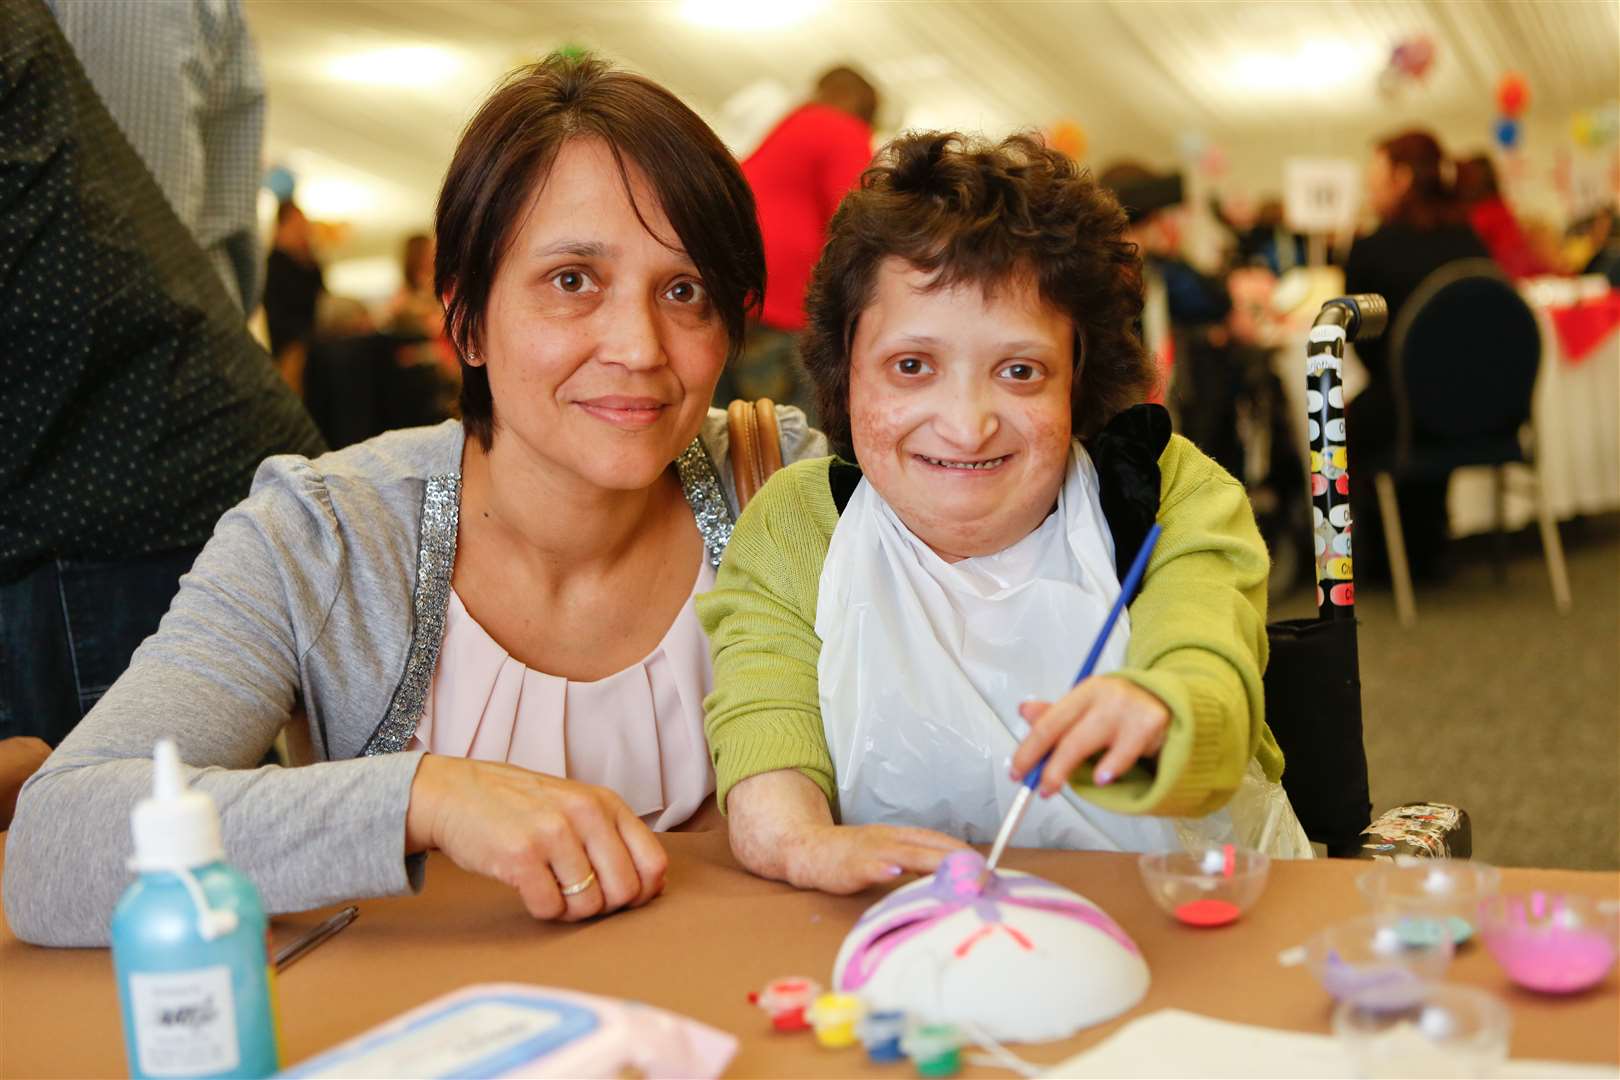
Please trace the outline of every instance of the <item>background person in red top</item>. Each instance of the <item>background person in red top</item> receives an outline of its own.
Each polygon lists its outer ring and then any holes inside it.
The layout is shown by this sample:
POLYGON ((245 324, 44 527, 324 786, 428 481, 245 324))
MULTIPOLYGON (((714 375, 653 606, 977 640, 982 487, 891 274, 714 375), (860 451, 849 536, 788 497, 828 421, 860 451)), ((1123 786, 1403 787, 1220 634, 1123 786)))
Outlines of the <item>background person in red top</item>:
POLYGON ((1495 169, 1489 157, 1482 154, 1457 163, 1456 172, 1456 196, 1465 207, 1469 223, 1485 245, 1491 256, 1511 278, 1518 279, 1561 272, 1561 268, 1536 249, 1501 194, 1495 169))
POLYGON ((812 270, 821 253, 828 224, 844 194, 853 188, 872 157, 872 125, 878 106, 878 93, 864 77, 848 67, 836 67, 820 76, 813 99, 789 113, 741 165, 754 193, 765 250, 768 282, 759 321, 749 328, 742 354, 727 370, 716 389, 715 403, 722 408, 734 398, 768 397, 777 402, 798 405, 816 423, 809 387, 798 366, 796 336, 804 325, 803 300, 812 270))

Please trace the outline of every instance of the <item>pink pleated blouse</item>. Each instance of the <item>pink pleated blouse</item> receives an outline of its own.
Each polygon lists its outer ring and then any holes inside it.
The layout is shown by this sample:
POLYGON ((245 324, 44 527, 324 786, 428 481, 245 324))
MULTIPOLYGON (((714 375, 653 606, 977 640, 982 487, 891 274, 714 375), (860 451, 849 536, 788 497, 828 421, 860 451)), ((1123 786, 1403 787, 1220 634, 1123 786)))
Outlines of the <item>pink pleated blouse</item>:
POLYGON ((539 772, 612 788, 656 831, 684 823, 716 788, 703 731, 703 700, 713 686, 709 645, 695 612, 694 597, 714 587, 714 571, 704 558, 692 593, 657 647, 642 661, 599 680, 584 683, 535 671, 509 655, 470 614, 453 590, 446 611, 446 627, 428 700, 410 747, 442 755, 508 762, 539 772))

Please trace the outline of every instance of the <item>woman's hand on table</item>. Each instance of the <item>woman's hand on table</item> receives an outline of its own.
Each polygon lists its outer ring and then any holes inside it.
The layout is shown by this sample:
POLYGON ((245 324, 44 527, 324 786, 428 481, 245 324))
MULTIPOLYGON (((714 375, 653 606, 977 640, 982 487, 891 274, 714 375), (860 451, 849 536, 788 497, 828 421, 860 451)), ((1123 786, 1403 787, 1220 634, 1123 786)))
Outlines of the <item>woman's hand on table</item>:
POLYGON ((668 857, 653 833, 615 792, 605 788, 540 774, 513 765, 425 754, 412 786, 406 824, 406 847, 408 854, 438 848, 464 869, 503 882, 518 891, 530 913, 538 919, 576 921, 648 902, 662 890, 668 857), (590 885, 565 897, 564 887, 588 881, 590 885))
POLYGON ((892 882, 904 873, 932 874, 947 854, 968 847, 961 841, 930 829, 881 825, 822 825, 809 827, 789 841, 785 850, 786 880, 797 887, 841 895, 855 893, 877 884, 892 882))
POLYGON ((1125 679, 1097 675, 1080 683, 1055 703, 1032 701, 1022 704, 1019 712, 1032 727, 1012 758, 1012 777, 1020 781, 1050 749, 1051 755, 1040 781, 1039 794, 1046 798, 1058 792, 1087 758, 1102 753, 1093 773, 1094 783, 1103 787, 1130 769, 1141 758, 1156 755, 1163 747, 1171 716, 1161 699, 1125 679))
POLYGON ((928 829, 878 825, 843 826, 835 824, 825 796, 816 784, 795 770, 778 770, 753 776, 736 784, 726 798, 732 852, 753 874, 833 894, 851 894, 876 884, 891 882, 905 872, 931 874, 948 853, 966 848, 964 842, 928 829))

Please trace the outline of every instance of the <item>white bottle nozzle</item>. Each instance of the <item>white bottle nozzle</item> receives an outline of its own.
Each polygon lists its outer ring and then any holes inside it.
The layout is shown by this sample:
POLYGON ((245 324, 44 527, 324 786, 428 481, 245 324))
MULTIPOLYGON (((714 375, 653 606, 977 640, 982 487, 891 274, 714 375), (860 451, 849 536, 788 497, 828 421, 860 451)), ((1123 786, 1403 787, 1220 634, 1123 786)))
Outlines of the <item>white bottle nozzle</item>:
POLYGON ((211 798, 205 792, 188 787, 175 743, 170 738, 158 741, 154 751, 152 795, 137 804, 131 816, 135 848, 130 868, 140 871, 199 867, 220 860, 223 854, 217 810, 211 798))
POLYGON ((204 792, 191 789, 186 782, 177 748, 171 739, 161 739, 154 748, 152 796, 138 802, 131 816, 135 855, 128 861, 131 869, 141 873, 172 872, 181 878, 198 909, 200 934, 208 940, 233 931, 239 922, 234 911, 211 909, 192 870, 223 859, 218 813, 212 799, 204 792))
POLYGON ((154 773, 153 798, 161 800, 170 800, 182 797, 186 792, 186 786, 181 772, 179 754, 172 739, 160 739, 156 745, 154 753, 154 773))

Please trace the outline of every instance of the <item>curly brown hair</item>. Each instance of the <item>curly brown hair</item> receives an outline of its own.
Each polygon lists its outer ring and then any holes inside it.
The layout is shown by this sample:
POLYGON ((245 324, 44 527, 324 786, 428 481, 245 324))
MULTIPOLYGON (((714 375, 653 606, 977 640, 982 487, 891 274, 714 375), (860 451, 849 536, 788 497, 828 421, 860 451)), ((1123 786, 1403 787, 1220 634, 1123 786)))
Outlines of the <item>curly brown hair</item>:
POLYGON ((1127 218, 1116 199, 1068 156, 1046 146, 1038 136, 1020 133, 997 143, 956 133, 929 132, 903 136, 886 145, 835 214, 807 296, 807 325, 801 341, 802 359, 814 382, 824 430, 840 454, 852 456, 849 410, 850 350, 858 318, 872 300, 878 267, 893 256, 932 276, 933 289, 970 281, 992 289, 1032 272, 1043 300, 1071 316, 1076 328, 1076 371, 1071 400, 1074 432, 1084 440, 1096 434, 1117 412, 1144 399, 1157 378, 1138 331, 1143 305, 1142 265, 1135 245, 1126 238, 1127 218))

